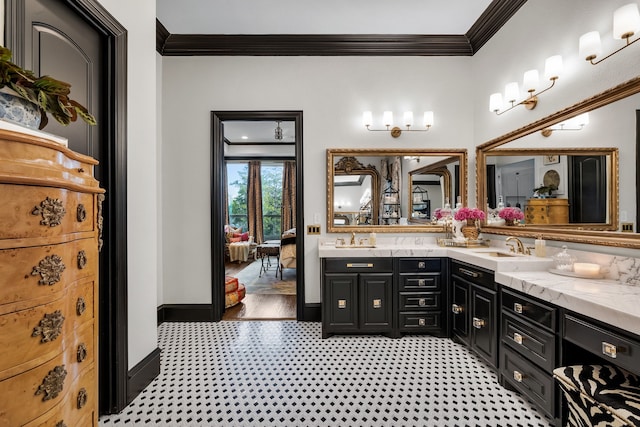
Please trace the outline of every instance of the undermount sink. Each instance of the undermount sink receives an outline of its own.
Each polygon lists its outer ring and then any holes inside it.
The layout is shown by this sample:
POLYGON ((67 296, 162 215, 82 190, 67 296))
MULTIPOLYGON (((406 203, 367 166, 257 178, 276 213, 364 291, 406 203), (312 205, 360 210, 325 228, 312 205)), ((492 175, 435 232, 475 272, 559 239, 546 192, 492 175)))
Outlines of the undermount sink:
POLYGON ((375 245, 367 244, 356 244, 352 245, 350 244, 346 244, 336 243, 335 246, 337 248, 373 248, 377 247, 375 245))
POLYGON ((479 254, 483 254, 494 257, 518 257, 519 255, 517 254, 504 252, 492 251, 474 251, 474 252, 479 254))

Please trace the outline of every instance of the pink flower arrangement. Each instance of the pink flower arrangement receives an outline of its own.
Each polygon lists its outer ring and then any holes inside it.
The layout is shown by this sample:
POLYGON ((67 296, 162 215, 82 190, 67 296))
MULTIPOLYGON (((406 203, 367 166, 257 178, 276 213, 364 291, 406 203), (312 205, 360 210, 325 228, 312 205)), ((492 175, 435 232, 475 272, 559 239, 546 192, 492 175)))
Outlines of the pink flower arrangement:
POLYGON ((485 214, 482 210, 475 208, 471 208, 463 207, 458 210, 454 215, 454 219, 458 221, 471 220, 485 220, 485 214))
POLYGON ((501 209, 498 215, 501 218, 510 221, 516 220, 520 221, 520 220, 524 219, 524 214, 519 208, 515 207, 508 207, 501 209))
POLYGON ((434 210, 434 217, 438 220, 442 218, 443 216, 442 209, 440 208, 438 208, 434 210))

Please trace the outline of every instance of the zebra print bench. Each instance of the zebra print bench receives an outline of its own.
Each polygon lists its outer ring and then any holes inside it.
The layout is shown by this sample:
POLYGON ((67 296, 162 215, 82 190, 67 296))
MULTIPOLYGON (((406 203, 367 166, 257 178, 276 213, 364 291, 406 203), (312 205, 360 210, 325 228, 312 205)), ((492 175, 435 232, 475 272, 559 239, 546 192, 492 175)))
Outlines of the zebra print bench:
POLYGON ((640 426, 640 377, 612 365, 576 365, 574 366, 560 367, 554 370, 554 377, 558 382, 567 402, 567 426, 586 427, 599 427, 640 426))

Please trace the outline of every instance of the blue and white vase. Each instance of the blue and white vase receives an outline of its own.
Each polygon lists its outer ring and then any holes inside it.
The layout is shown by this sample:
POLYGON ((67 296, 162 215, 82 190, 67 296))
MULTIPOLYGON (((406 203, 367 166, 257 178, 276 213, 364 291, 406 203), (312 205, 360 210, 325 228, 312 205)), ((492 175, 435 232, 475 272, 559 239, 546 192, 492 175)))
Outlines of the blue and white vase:
POLYGON ((34 104, 19 96, 12 90, 6 87, 0 89, 0 119, 8 121, 27 127, 38 131, 41 120, 41 113, 38 107, 34 104))

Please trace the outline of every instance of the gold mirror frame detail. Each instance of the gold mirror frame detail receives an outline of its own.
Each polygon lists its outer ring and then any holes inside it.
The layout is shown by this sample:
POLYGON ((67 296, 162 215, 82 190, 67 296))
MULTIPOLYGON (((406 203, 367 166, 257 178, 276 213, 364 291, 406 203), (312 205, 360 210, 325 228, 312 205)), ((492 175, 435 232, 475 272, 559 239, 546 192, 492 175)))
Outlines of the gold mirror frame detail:
MULTIPOLYGON (((327 149, 327 201, 326 225, 328 233, 373 232, 387 233, 432 232, 442 233, 444 229, 442 225, 426 224, 392 225, 371 225, 335 226, 333 222, 334 214, 334 202, 333 197, 334 181, 333 177, 337 159, 345 157, 381 157, 386 156, 391 157, 395 156, 444 157, 450 158, 456 157, 459 162, 459 191, 463 205, 467 205, 467 198, 468 178, 467 174, 468 162, 467 149, 405 149, 401 150, 395 149, 327 149)), ((434 165, 442 166, 451 163, 450 159, 435 163, 434 165)))
MULTIPOLYGON (((523 127, 487 142, 476 147, 476 206, 486 210, 487 189, 486 184, 486 157, 491 155, 493 150, 509 142, 544 129, 580 114, 596 109, 640 92, 640 76, 628 81, 523 127)), ((559 227, 528 226, 522 227, 498 227, 487 225, 483 225, 483 232, 494 234, 533 238, 539 235, 543 235, 545 239, 597 245, 620 247, 640 249, 640 233, 625 233, 613 231, 587 230, 581 229, 577 224, 573 226, 559 227)), ((619 180, 617 154, 616 150, 615 155, 615 179, 611 180, 615 188, 615 194, 612 194, 611 201, 615 206, 611 211, 611 219, 616 225, 618 219, 617 214, 619 201, 618 196, 618 190, 619 180)), ((566 149, 553 150, 561 154, 570 150, 566 149)), ((580 151, 590 151, 587 148, 580 151)))

